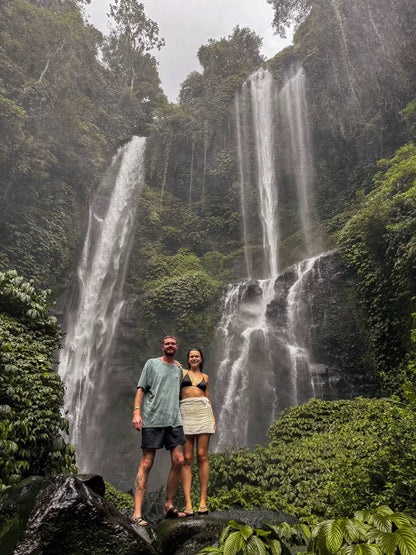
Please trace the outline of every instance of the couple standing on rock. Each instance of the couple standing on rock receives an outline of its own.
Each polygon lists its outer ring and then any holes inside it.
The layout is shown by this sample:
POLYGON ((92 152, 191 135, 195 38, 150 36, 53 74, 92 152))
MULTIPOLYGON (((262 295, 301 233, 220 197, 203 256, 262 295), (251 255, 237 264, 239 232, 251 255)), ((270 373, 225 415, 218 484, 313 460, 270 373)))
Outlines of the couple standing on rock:
POLYGON ((191 496, 192 469, 194 444, 196 444, 201 494, 198 515, 207 514, 207 491, 209 471, 208 462, 208 448, 210 436, 215 430, 215 422, 209 397, 208 375, 202 373, 203 363, 203 356, 200 349, 190 349, 187 356, 188 370, 184 370, 174 357, 178 347, 176 337, 166 336, 163 341, 161 357, 148 360, 143 369, 137 387, 132 424, 135 429, 142 432, 142 456, 135 483, 135 511, 133 517, 134 522, 143 526, 148 525, 142 515, 142 504, 148 485, 149 474, 154 462, 156 449, 164 447, 171 452, 171 465, 167 482, 164 514, 166 518, 181 518, 193 515, 191 496), (186 507, 183 513, 174 506, 174 498, 181 477, 183 485, 186 507))

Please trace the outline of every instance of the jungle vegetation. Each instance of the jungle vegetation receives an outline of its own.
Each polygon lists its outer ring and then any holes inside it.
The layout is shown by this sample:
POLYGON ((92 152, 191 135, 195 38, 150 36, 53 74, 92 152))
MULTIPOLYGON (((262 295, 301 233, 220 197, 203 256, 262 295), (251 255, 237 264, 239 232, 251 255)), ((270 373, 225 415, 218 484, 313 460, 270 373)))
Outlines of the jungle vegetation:
MULTIPOLYGON (((2 177, 0 195, 0 309, 1 372, 0 377, 1 481, 6 487, 28 475, 74 471, 74 453, 59 435, 68 425, 60 416, 63 388, 52 366, 60 338, 59 328, 50 315, 45 287, 52 289, 51 298, 58 301, 75 275, 89 197, 116 148, 136 133, 148 136, 146 181, 134 231, 135 239, 126 287, 141 346, 140 362, 155 352, 166 326, 186 344, 210 344, 218 317, 217 303, 226 282, 241 278, 243 251, 239 202, 239 180, 233 116, 235 93, 249 74, 265 62, 260 54, 261 39, 249 29, 236 27, 229 36, 203 44, 197 53, 202 71, 191 73, 182 84, 178 105, 168 103, 160 87, 156 62, 149 49, 164 45, 156 24, 147 18, 140 2, 117 0, 111 5, 112 31, 106 38, 83 19, 81 2, 9 0, 0 4, 0 168, 2 177)), ((320 223, 326 231, 326 245, 337 245, 356 279, 357 302, 363 314, 362 331, 368 339, 367 360, 381 384, 373 399, 311 401, 282 415, 270 429, 268 443, 253 450, 238 449, 211 456, 210 507, 215 510, 237 504, 247 507, 261 505, 293 514, 311 522, 353 515, 357 510, 383 505, 415 515, 415 371, 416 339, 415 316, 416 55, 414 27, 416 6, 409 0, 398 3, 385 0, 289 1, 270 0, 276 11, 275 27, 280 33, 290 20, 298 25, 294 45, 267 62, 278 85, 285 67, 296 60, 303 64, 309 89, 311 124, 319 177, 315 185, 320 223), (387 46, 368 30, 372 20, 390 41, 387 46)))

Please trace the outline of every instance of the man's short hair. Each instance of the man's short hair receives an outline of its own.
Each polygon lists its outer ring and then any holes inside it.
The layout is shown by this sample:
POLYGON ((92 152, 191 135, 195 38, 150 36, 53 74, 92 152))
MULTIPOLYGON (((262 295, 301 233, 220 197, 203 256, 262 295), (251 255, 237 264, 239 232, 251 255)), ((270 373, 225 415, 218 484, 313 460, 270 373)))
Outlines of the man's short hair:
POLYGON ((164 337, 163 339, 163 343, 166 341, 164 340, 171 338, 169 339, 174 339, 177 344, 177 338, 175 336, 171 335, 168 335, 164 337))

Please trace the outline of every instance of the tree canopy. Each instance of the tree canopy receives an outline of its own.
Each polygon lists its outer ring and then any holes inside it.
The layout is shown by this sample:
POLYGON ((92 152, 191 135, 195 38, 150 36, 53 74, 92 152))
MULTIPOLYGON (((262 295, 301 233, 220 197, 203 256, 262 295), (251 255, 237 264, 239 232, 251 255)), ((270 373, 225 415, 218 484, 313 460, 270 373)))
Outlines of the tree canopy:
POLYGON ((156 59, 147 53, 154 48, 159 49, 165 44, 164 39, 159 37, 159 28, 157 23, 147 17, 144 10, 144 5, 136 0, 116 0, 110 6, 110 24, 111 32, 105 43, 103 51, 105 60, 115 73, 119 73, 124 79, 126 85, 130 86, 130 90, 142 86, 140 82, 153 80, 155 89, 159 85, 159 81, 156 70, 156 59))
POLYGON ((309 13, 315 3, 321 4, 329 0, 267 0, 268 3, 271 4, 274 10, 274 18, 272 24, 275 30, 281 37, 285 37, 287 29, 291 24, 299 25, 309 13))

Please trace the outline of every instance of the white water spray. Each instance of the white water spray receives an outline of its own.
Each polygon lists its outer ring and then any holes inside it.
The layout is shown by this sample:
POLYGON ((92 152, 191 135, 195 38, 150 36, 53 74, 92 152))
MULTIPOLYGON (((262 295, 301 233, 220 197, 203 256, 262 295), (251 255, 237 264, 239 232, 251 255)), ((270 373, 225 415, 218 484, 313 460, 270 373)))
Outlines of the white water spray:
POLYGON ((223 301, 224 307, 220 324, 217 330, 215 343, 218 357, 221 362, 218 367, 216 383, 217 397, 220 401, 216 404, 220 409, 218 421, 222 424, 218 434, 217 450, 221 450, 230 445, 246 445, 250 435, 261 429, 263 419, 261 415, 263 401, 273 408, 277 400, 276 391, 273 385, 273 371, 271 365, 272 353, 269 341, 270 337, 266 319, 266 309, 274 295, 273 279, 255 282, 242 282, 235 285, 229 285, 223 301), (263 399, 261 404, 256 401, 257 394, 263 399), (263 389, 263 381, 268 383, 267 389, 263 389), (250 400, 254 400, 253 405, 250 400))
POLYGON ((305 82, 305 74, 301 67, 292 67, 278 96, 279 110, 282 118, 287 124, 289 132, 289 143, 286 150, 295 179, 294 179, 297 195, 299 219, 308 256, 321 251, 321 241, 312 230, 313 198, 313 189, 314 169, 312 159, 312 147, 306 99, 305 82))
POLYGON ((70 422, 70 437, 77 450, 77 463, 81 472, 87 472, 97 444, 98 425, 103 409, 103 392, 113 340, 123 305, 122 290, 131 245, 132 233, 138 197, 143 184, 145 139, 134 136, 130 143, 120 148, 113 160, 111 170, 118 172, 110 195, 105 194, 109 184, 104 180, 94 197, 90 207, 88 227, 78 273, 79 295, 77 309, 67 315, 67 328, 64 346, 60 354, 59 372, 66 386, 65 412, 70 422))
POLYGON ((272 76, 268 70, 261 68, 249 78, 251 85, 251 93, 253 112, 253 124, 255 140, 257 161, 257 179, 260 201, 259 206, 263 232, 263 246, 267 277, 276 277, 279 271, 278 246, 280 241, 278 215, 277 211, 278 199, 277 186, 275 176, 274 138, 273 116, 274 112, 272 88, 272 76))
MULTIPOLYGON (((290 71, 280 92, 274 96, 272 77, 269 71, 262 68, 249 78, 236 98, 236 129, 239 160, 244 240, 249 236, 247 218, 252 209, 245 192, 252 187, 249 181, 256 175, 259 219, 262 229, 264 266, 266 279, 230 285, 223 301, 222 318, 216 334, 216 365, 215 404, 219 409, 219 425, 215 449, 220 450, 232 445, 253 445, 260 440, 280 410, 306 400, 315 394, 315 384, 312 374, 312 365, 307 338, 309 322, 305 302, 308 275, 312 270, 318 257, 296 264, 283 288, 279 280, 279 265, 280 227, 278 209, 278 169, 289 166, 288 174, 292 175, 297 194, 299 221, 305 240, 306 252, 310 253, 317 248, 311 237, 311 226, 313 169, 303 73, 301 69, 290 71), (255 170, 248 165, 251 158, 248 138, 253 135, 256 160, 255 170), (269 314, 276 305, 283 314, 278 324, 269 314), (274 134, 280 132, 280 124, 284 130, 276 142, 274 134), (246 114, 251 111, 251 121, 246 114)), ((246 264, 251 268, 246 244, 246 264)))
POLYGON ((308 288, 305 282, 308 277, 314 272, 315 264, 320 258, 317 256, 297 263, 294 267, 295 273, 295 280, 288 293, 286 302, 287 310, 287 338, 285 341, 285 345, 289 353, 290 359, 292 391, 292 402, 294 406, 305 400, 299 396, 299 380, 309 380, 310 388, 310 397, 316 397, 316 391, 313 369, 310 352, 310 315, 308 310, 307 297, 304 295, 308 288))

